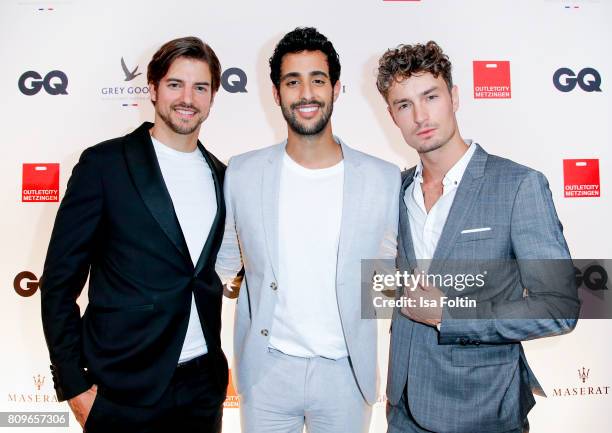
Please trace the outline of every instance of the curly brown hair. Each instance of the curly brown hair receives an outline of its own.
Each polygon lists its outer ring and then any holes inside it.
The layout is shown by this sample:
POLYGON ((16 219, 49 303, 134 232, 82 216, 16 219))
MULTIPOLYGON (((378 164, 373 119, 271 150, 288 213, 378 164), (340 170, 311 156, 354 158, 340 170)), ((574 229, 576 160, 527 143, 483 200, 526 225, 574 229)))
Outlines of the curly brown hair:
POLYGON ((415 74, 425 72, 429 72, 436 78, 441 75, 450 91, 453 87, 451 71, 452 66, 448 56, 444 54, 440 46, 435 41, 430 41, 425 44, 406 45, 401 43, 397 48, 387 50, 379 60, 378 74, 377 79, 377 88, 384 98, 387 99, 389 90, 394 82, 399 82, 415 74))

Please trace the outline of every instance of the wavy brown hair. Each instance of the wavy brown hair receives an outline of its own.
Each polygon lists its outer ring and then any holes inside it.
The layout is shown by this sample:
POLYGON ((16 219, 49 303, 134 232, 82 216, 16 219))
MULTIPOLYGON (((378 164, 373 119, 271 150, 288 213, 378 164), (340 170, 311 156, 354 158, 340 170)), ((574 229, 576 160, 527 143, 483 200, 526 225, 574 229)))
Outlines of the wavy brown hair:
POLYGON ((451 63, 447 56, 443 52, 440 46, 435 41, 430 41, 425 44, 421 44, 409 45, 403 44, 394 49, 387 50, 379 60, 378 74, 377 79, 377 88, 386 100, 388 93, 393 83, 401 81, 413 75, 425 72, 429 72, 436 78, 441 75, 450 91, 453 87, 451 71, 452 67, 451 63))
POLYGON ((175 39, 167 42, 159 48, 148 65, 147 76, 147 81, 157 89, 160 81, 167 73, 171 65, 177 58, 182 57, 198 60, 207 63, 209 67, 211 75, 211 87, 213 94, 218 91, 220 84, 221 66, 217 56, 213 49, 199 38, 191 36, 175 39))

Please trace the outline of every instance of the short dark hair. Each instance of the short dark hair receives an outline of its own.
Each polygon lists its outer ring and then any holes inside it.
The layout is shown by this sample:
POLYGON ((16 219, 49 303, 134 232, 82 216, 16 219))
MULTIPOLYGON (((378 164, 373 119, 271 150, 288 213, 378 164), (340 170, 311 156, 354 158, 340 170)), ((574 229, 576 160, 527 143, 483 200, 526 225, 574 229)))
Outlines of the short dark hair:
POLYGON ((270 77, 277 90, 280 85, 281 64, 283 56, 290 53, 298 53, 304 51, 320 51, 326 54, 330 78, 332 86, 339 80, 341 69, 339 57, 332 43, 322 34, 318 32, 316 28, 310 27, 299 27, 294 30, 286 34, 278 43, 275 48, 273 55, 269 60, 270 70, 270 77))
POLYGON ((208 64, 211 75, 211 87, 213 92, 217 92, 220 86, 221 65, 213 49, 199 38, 191 36, 175 39, 170 41, 161 46, 153 56, 148 66, 147 73, 147 82, 157 88, 161 79, 166 75, 171 65, 177 58, 182 57, 203 61, 208 64))
POLYGON ((453 86, 451 70, 452 66, 448 56, 444 54, 440 46, 435 41, 430 41, 425 44, 405 45, 403 44, 394 49, 388 49, 379 60, 378 74, 377 79, 377 88, 386 100, 390 88, 394 82, 399 82, 413 75, 425 72, 430 72, 436 78, 441 75, 450 91, 453 86))

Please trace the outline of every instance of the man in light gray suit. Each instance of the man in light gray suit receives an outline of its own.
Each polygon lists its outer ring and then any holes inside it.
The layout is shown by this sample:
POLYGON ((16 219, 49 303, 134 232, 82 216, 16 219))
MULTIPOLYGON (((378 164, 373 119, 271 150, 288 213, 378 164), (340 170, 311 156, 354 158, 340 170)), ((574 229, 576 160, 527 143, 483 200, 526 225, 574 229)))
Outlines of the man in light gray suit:
POLYGON ((235 318, 234 352, 236 387, 241 399, 241 423, 243 433, 302 433, 305 424, 310 433, 348 433, 368 431, 372 404, 377 400, 377 321, 361 319, 361 258, 394 258, 396 253, 400 178, 399 169, 393 165, 352 149, 332 134, 330 119, 334 102, 340 94, 340 63, 333 44, 313 28, 298 28, 283 37, 270 60, 273 95, 287 122, 288 138, 282 143, 232 158, 225 175, 226 229, 216 266, 222 280, 229 281, 244 265, 245 275, 239 293, 235 318))
POLYGON ((377 85, 388 105, 388 111, 407 143, 419 153, 419 164, 403 173, 400 194, 400 216, 398 258, 399 270, 419 275, 424 266, 428 266, 427 275, 438 275, 450 270, 453 276, 460 272, 476 274, 487 264, 494 270, 472 293, 478 301, 473 310, 463 314, 441 306, 443 298, 456 299, 459 290, 456 286, 446 290, 425 283, 403 291, 406 299, 437 301, 433 307, 407 306, 394 312, 387 388, 389 432, 486 433, 528 431, 527 414, 535 403, 533 393, 542 390, 528 365, 520 341, 565 333, 574 328, 579 310, 573 267, 547 182, 541 173, 508 160, 487 153, 480 145, 461 139, 455 115, 459 104, 457 87, 452 84, 450 61, 437 44, 431 41, 426 44, 404 45, 387 51, 379 61, 377 85), (492 260, 504 263, 496 268, 492 260))

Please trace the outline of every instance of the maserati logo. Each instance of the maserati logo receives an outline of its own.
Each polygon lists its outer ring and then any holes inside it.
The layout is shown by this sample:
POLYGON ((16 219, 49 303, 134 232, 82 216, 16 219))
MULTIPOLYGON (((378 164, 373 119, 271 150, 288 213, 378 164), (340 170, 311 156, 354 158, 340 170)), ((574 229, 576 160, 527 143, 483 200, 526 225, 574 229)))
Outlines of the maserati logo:
MULTIPOLYGON (((46 376, 39 374, 32 376, 34 388, 33 392, 21 392, 22 390, 8 392, 7 396, 9 403, 21 403, 25 404, 38 403, 45 404, 58 402, 57 396, 55 392, 48 393, 40 390, 46 389, 45 382, 46 376)), ((27 382, 21 381, 22 385, 27 382)))
POLYGON ((584 384, 588 378, 590 370, 591 369, 585 369, 583 366, 581 370, 579 368, 578 373, 578 375, 584 384))
POLYGON ((44 385, 45 378, 46 377, 39 374, 37 376, 33 376, 34 384, 36 388, 37 391, 40 391, 42 386, 44 385))
MULTIPOLYGON (((579 382, 578 381, 579 386, 563 386, 552 388, 552 397, 578 397, 597 398, 601 396, 606 396, 610 395, 610 390, 611 386, 608 384, 592 384, 586 385, 587 380, 589 380, 590 370, 584 367, 577 369, 579 382)), ((597 375, 593 378, 597 381, 597 375)))
POLYGON ((139 66, 138 65, 131 71, 130 71, 122 56, 121 60, 121 64, 125 77, 124 81, 130 81, 143 73, 140 72, 136 73, 136 70, 137 72, 139 66))

